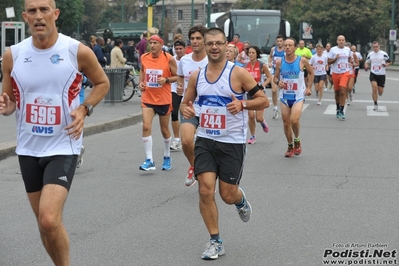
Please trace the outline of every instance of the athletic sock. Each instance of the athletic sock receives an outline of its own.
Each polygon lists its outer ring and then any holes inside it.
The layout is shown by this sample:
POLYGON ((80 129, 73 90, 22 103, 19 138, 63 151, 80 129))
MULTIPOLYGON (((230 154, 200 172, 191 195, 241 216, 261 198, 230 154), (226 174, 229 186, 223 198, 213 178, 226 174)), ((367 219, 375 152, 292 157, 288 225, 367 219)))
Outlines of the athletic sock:
POLYGON ((344 109, 344 106, 340 106, 339 110, 343 113, 344 109))
POLYGON ((210 240, 213 241, 221 242, 219 241, 220 239, 219 233, 217 234, 213 234, 209 236, 211 236, 210 240))
POLYGON ((152 149, 153 144, 152 141, 152 136, 147 136, 149 137, 142 137, 142 139, 146 155, 146 159, 150 159, 151 162, 153 162, 152 149))
POLYGON ((374 105, 378 105, 376 100, 375 102, 374 100, 374 105))
POLYGON ((336 110, 340 110, 340 106, 339 103, 336 103, 337 108, 336 109, 336 110))
POLYGON ((300 137, 296 138, 294 138, 294 143, 300 142, 300 137))
POLYGON ((170 157, 170 148, 172 137, 167 138, 169 139, 164 139, 164 156, 166 157, 170 157))
POLYGON ((174 141, 179 142, 180 142, 180 138, 174 138, 174 141))
POLYGON ((245 199, 243 195, 240 203, 235 205, 237 209, 242 208, 245 204, 245 199))

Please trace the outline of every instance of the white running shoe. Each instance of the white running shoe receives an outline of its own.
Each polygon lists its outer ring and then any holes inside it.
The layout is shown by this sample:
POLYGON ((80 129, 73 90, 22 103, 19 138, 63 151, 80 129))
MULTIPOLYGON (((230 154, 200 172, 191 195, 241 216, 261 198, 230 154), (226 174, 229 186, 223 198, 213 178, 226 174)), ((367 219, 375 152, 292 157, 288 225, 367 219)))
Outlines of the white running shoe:
POLYGON ((181 145, 182 146, 180 141, 176 141, 174 140, 171 145, 170 148, 170 150, 175 151, 179 150, 181 149, 181 145))
POLYGON ((277 119, 279 114, 279 113, 278 109, 274 109, 273 112, 273 119, 277 119))

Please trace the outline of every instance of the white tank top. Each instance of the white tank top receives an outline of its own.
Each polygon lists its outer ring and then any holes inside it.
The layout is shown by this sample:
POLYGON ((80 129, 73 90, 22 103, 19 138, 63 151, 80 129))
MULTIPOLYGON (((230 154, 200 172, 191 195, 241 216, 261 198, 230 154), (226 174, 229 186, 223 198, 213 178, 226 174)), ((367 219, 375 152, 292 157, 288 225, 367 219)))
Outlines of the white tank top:
POLYGON ((245 93, 237 93, 232 90, 230 82, 231 75, 235 64, 231 62, 227 62, 219 78, 214 83, 210 83, 206 78, 207 66, 203 69, 200 70, 197 81, 197 86, 198 104, 200 108, 200 112, 199 116, 200 122, 200 126, 198 129, 198 136, 221 142, 228 143, 242 144, 246 143, 248 113, 247 109, 235 115, 232 114, 227 110, 226 105, 232 101, 231 95, 234 94, 237 99, 243 100, 245 93))
MULTIPOLYGON (((178 86, 177 82, 173 82, 172 84, 171 82, 171 91, 175 93, 177 93, 177 84, 178 86)), ((173 57, 175 60, 178 68, 180 60, 177 59, 177 55, 174 55, 173 57)))
MULTIPOLYGON (((208 63, 208 58, 206 55, 203 60, 197 62, 192 59, 193 53, 194 52, 191 53, 186 55, 182 57, 179 63, 177 71, 177 75, 184 77, 183 92, 183 99, 187 88, 188 82, 191 75, 194 72, 205 67, 208 63)), ((198 98, 197 98, 194 103, 194 107, 196 112, 196 116, 200 115, 199 114, 199 107, 197 103, 198 98)))
POLYGON ((82 141, 82 137, 77 140, 70 138, 64 128, 73 121, 70 113, 80 105, 79 94, 81 89, 82 75, 77 68, 77 54, 79 42, 59 33, 57 41, 51 48, 43 50, 35 48, 32 43, 32 37, 26 39, 20 43, 11 47, 13 59, 13 69, 11 73, 13 85, 13 93, 16 99, 17 137, 17 154, 39 157, 58 155, 66 155, 79 154, 82 141))

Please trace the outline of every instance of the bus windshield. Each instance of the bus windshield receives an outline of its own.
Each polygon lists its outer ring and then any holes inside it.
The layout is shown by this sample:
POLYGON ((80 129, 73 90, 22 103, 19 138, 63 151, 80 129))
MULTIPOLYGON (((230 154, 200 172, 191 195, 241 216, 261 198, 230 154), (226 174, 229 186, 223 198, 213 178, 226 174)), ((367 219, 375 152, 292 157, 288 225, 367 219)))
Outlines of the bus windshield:
POLYGON ((274 16, 270 15, 268 16, 264 15, 262 16, 254 14, 255 15, 232 15, 231 20, 234 29, 234 33, 238 33, 240 36, 240 42, 249 41, 251 45, 255 45, 259 47, 265 53, 269 53, 270 49, 274 45, 276 38, 280 31, 280 16, 274 16))

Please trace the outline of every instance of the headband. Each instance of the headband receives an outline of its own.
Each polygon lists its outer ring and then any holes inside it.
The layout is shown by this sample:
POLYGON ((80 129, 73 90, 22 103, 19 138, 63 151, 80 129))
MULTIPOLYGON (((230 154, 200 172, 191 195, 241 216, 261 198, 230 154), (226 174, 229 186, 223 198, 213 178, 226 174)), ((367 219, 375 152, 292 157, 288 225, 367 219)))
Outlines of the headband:
POLYGON ((151 36, 149 40, 151 41, 152 40, 157 41, 161 44, 163 45, 164 43, 163 39, 156 35, 152 35, 154 36, 151 36))

